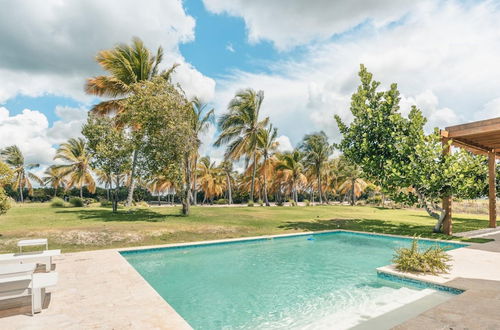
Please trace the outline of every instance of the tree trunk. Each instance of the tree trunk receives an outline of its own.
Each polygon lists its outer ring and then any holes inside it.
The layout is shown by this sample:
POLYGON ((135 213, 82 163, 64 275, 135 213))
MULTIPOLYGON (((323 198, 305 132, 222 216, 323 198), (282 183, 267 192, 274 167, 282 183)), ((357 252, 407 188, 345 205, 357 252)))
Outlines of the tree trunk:
POLYGON ((158 193, 158 205, 161 206, 161 196, 159 192, 158 193))
POLYGON ((80 198, 83 199, 83 186, 80 186, 80 198))
POLYGON ((264 201, 266 206, 270 206, 270 204, 268 199, 267 182, 266 169, 267 155, 264 159, 264 178, 263 176, 264 184, 263 186, 264 190, 264 201))
POLYGON ((426 197, 416 189, 415 190, 418 198, 421 205, 428 214, 430 216, 437 220, 435 225, 433 229, 433 232, 437 233, 441 233, 442 232, 441 228, 445 217, 446 215, 446 210, 435 205, 433 207, 434 209, 430 208, 428 204, 426 197))
MULTIPOLYGON (((112 212, 115 213, 117 212, 118 200, 118 193, 119 181, 118 177, 115 183, 115 188, 112 194, 113 198, 112 203, 112 212)), ((111 184, 110 187, 111 188, 112 188, 111 184)))
POLYGON ((322 204, 323 204, 322 188, 321 183, 321 168, 319 167, 318 166, 317 171, 318 178, 317 180, 319 196, 319 203, 322 204))
POLYGON ((53 195, 54 199, 57 195, 57 185, 54 189, 54 197, 53 195))
POLYGON ((253 156, 253 167, 251 185, 250 199, 253 203, 254 197, 255 182, 256 170, 256 152, 254 149, 253 156))
POLYGON ((186 178, 185 187, 185 191, 183 192, 182 201, 182 214, 186 216, 189 215, 190 211, 190 207, 191 185, 191 171, 189 157, 189 153, 186 153, 185 158, 185 164, 186 170, 185 168, 186 173, 185 174, 186 178))
POLYGON ((228 172, 226 172, 226 177, 228 188, 228 202, 230 206, 232 203, 232 190, 230 177, 228 172))
POLYGON ((354 206, 355 204, 355 183, 353 179, 352 183, 351 194, 351 206, 354 206))
POLYGON ((23 186, 24 176, 21 172, 19 186, 20 198, 20 202, 23 203, 24 201, 23 190, 23 186))
POLYGON ((126 205, 127 206, 131 206, 133 198, 133 195, 135 187, 135 169, 136 171, 138 153, 137 149, 134 149, 133 154, 133 159, 131 171, 130 181, 130 185, 127 198, 126 205))
POLYGON ((193 178, 194 178, 193 187, 193 191, 192 195, 193 201, 193 205, 197 205, 197 164, 198 156, 195 156, 194 161, 193 178))

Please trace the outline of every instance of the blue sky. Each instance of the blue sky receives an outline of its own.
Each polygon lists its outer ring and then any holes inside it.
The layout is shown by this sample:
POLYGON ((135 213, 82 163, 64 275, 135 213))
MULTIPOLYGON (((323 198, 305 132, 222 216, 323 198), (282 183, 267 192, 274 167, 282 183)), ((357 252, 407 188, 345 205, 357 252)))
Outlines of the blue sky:
MULTIPOLYGON (((278 127, 281 149, 288 150, 298 143, 305 134, 323 129, 333 142, 339 139, 339 133, 333 118, 334 113, 350 121, 349 103, 351 94, 356 90, 359 64, 364 63, 384 88, 396 81, 401 92, 401 112, 406 113, 412 104, 417 105, 428 119, 428 129, 500 115, 500 34, 500 9, 497 1, 423 0, 384 0, 373 2, 358 0, 276 0, 271 2, 266 0, 150 0, 137 11, 137 0, 87 0, 34 2, 29 0, 4 0, 0 19, 0 147, 18 144, 30 161, 50 165, 57 145, 69 138, 78 136, 87 111, 98 100, 83 93, 85 78, 103 73, 93 59, 98 50, 108 49, 119 42, 129 42, 133 36, 141 37, 152 50, 161 45, 165 50, 165 68, 173 63, 181 64, 173 78, 192 96, 199 96, 215 107, 217 116, 221 114, 236 91, 248 87, 265 91, 262 116, 269 116, 274 126, 278 127), (16 28, 23 21, 23 29, 16 28)), ((220 160, 224 151, 211 147, 218 130, 210 126, 200 153, 220 160)))

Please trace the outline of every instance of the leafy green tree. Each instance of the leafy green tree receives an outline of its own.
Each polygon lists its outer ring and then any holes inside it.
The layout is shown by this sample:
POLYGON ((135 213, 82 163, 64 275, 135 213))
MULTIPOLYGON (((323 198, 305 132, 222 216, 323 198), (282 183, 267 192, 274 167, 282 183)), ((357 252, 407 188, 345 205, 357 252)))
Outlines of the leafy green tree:
POLYGON ((325 133, 322 131, 318 133, 310 134, 305 136, 301 145, 300 144, 300 148, 305 155, 305 160, 306 166, 310 167, 316 177, 317 181, 318 192, 319 198, 320 203, 323 203, 322 178, 323 174, 324 166, 328 159, 333 153, 333 146, 329 144, 328 139, 325 133))
MULTIPOLYGON (((221 133, 213 145, 218 146, 228 144, 225 155, 225 157, 234 160, 238 160, 245 155, 248 164, 248 160, 252 158, 252 163, 256 164, 258 137, 259 131, 267 126, 269 119, 267 116, 264 120, 259 120, 260 109, 264 98, 264 91, 257 92, 251 89, 245 89, 237 92, 235 96, 230 102, 228 106, 228 112, 221 116, 218 123, 221 130, 221 133)), ((254 198, 256 165, 253 169, 250 196, 252 202, 254 198)))
POLYGON ((151 80, 136 84, 133 88, 133 94, 126 100, 123 120, 127 123, 133 123, 141 128, 130 132, 134 141, 141 141, 141 153, 143 157, 142 161, 146 177, 154 177, 160 175, 164 175, 177 186, 181 187, 183 208, 182 213, 188 216, 190 207, 192 168, 192 156, 197 147, 195 132, 192 127, 193 117, 192 105, 181 91, 162 77, 156 77, 151 80))
POLYGON ((92 167, 99 169, 98 173, 100 178, 105 183, 107 188, 112 190, 112 198, 113 212, 117 212, 118 200, 118 190, 123 180, 123 173, 131 169, 131 155, 134 147, 133 143, 123 130, 117 128, 113 118, 93 115, 89 115, 86 123, 81 130, 87 140, 86 149, 91 156, 92 167), (113 190, 113 183, 115 186, 113 190))
POLYGON ((21 151, 16 145, 12 145, 0 151, 0 155, 5 163, 10 166, 14 173, 14 181, 12 185, 12 189, 19 189, 20 202, 24 202, 24 198, 23 191, 27 187, 29 195, 33 193, 32 180, 40 184, 43 184, 43 181, 36 175, 29 170, 40 167, 40 165, 35 163, 25 164, 24 156, 21 151))
POLYGON ((6 213, 9 208, 11 207, 10 203, 10 199, 6 193, 4 189, 4 186, 12 183, 12 182, 14 175, 13 171, 10 169, 8 165, 3 162, 0 161, 0 215, 6 213))
MULTIPOLYGON (((110 98, 95 105, 91 110, 94 114, 107 115, 113 114, 117 116, 117 124, 121 127, 126 127, 122 121, 120 121, 121 115, 125 110, 125 106, 124 102, 126 98, 133 94, 134 90, 133 86, 144 81, 149 81, 155 77, 161 75, 168 79, 177 65, 173 65, 168 71, 159 72, 159 66, 163 58, 163 51, 162 46, 158 48, 155 55, 145 46, 141 39, 133 37, 131 45, 125 44, 119 44, 109 50, 103 50, 98 53, 96 60, 98 63, 109 75, 102 75, 94 77, 88 79, 84 90, 89 94, 101 97, 110 98)), ((127 200, 127 205, 131 205, 136 182, 136 169, 139 156, 140 145, 140 141, 136 141, 137 144, 134 150, 129 189, 127 200)), ((133 122, 131 128, 138 128, 133 122)))
MULTIPOLYGON (((214 121, 215 115, 215 111, 213 108, 208 110, 207 105, 201 102, 198 98, 194 98, 192 102, 193 119, 192 123, 192 127, 195 133, 196 137, 196 151, 195 149, 193 164, 198 164, 198 155, 199 149, 203 141, 200 140, 200 134, 204 133, 208 129, 210 124, 214 121)), ((193 171, 194 176, 193 185, 193 204, 196 205, 197 203, 197 171, 193 171)))
MULTIPOLYGON (((259 130, 258 139, 257 150, 263 159, 262 162, 263 183, 264 197, 264 202, 266 206, 270 206, 268 198, 268 193, 267 180, 268 182, 267 173, 267 169, 269 166, 268 162, 270 158, 277 149, 280 143, 276 141, 277 137, 277 128, 274 128, 271 123, 268 128, 259 130)), ((256 163, 252 165, 256 168, 256 163)))
POLYGON ((83 187, 86 186, 89 192, 94 193, 96 189, 95 181, 92 175, 92 170, 90 164, 90 156, 86 148, 86 143, 84 139, 80 138, 72 138, 59 146, 54 159, 60 159, 67 162, 67 164, 59 165, 54 165, 54 168, 62 174, 67 179, 67 188, 76 187, 80 190, 80 198, 83 198, 83 187))
POLYGON ((377 91, 380 83, 373 80, 371 75, 362 64, 359 74, 361 84, 352 96, 350 109, 354 119, 349 125, 343 122, 339 116, 335 117, 342 135, 339 147, 348 160, 360 166, 367 179, 380 186, 397 201, 412 205, 416 204, 424 208, 429 215, 437 219, 434 231, 440 231, 446 212, 438 204, 442 198, 451 194, 464 198, 476 197, 481 195, 486 184, 486 169, 484 157, 475 156, 466 151, 461 150, 448 154, 444 153, 437 129, 430 135, 424 134, 425 117, 414 105, 406 118, 399 111, 399 92, 395 83, 386 91, 377 91))

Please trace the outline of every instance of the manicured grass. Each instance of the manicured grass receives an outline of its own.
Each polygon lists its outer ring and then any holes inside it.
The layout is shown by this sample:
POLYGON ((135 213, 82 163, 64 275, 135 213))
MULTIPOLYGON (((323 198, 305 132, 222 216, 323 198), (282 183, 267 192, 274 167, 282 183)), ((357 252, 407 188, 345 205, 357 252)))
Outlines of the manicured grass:
MULTIPOLYGON (((118 247, 160 244, 285 233, 339 229, 344 229, 393 234, 449 239, 454 237, 431 233, 434 220, 423 211, 390 209, 362 206, 355 207, 340 205, 301 207, 192 207, 192 216, 182 217, 178 207, 158 207, 123 209, 114 215, 109 208, 96 207, 74 208, 52 208, 47 204, 26 204, 10 209, 7 214, 0 216, 0 248, 2 252, 15 251, 15 243, 21 238, 48 237, 52 248, 62 248, 65 252, 118 247)), ((488 227, 487 216, 479 215, 454 215, 454 232, 460 232, 488 227)))

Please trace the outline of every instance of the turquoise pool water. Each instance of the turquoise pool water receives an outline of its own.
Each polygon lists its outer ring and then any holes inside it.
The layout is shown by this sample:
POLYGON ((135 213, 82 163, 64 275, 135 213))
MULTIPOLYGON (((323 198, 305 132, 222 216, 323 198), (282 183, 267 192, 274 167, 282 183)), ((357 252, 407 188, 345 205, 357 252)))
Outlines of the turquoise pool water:
MULTIPOLYGON (((334 232, 311 235, 258 240, 226 244, 169 248, 122 252, 123 256, 180 315, 195 329, 264 329, 319 328, 317 320, 324 320, 322 324, 352 325, 358 322, 354 317, 360 318, 382 306, 395 301, 404 301, 424 288, 388 280, 377 276, 376 268, 391 263, 394 248, 410 245, 411 239, 347 232, 334 232)), ((421 240, 421 247, 438 244, 449 249, 465 246, 457 243, 439 243, 421 240)))

